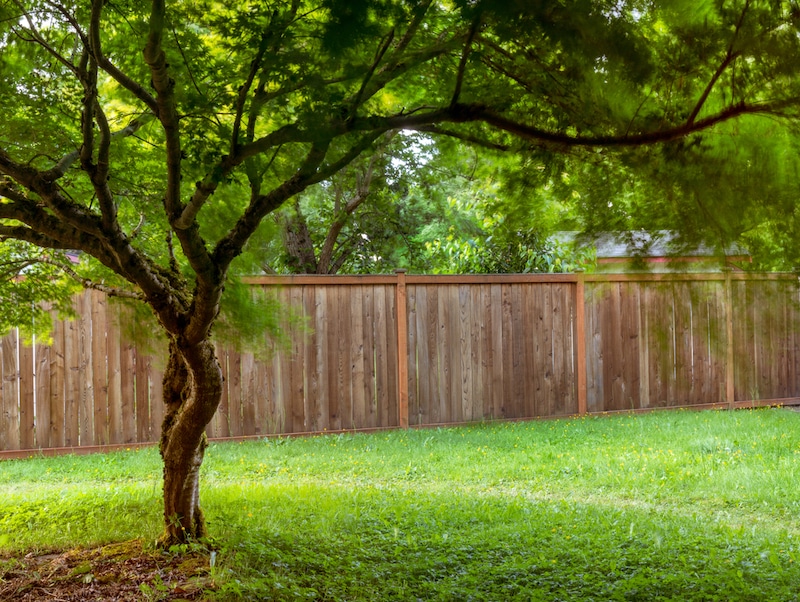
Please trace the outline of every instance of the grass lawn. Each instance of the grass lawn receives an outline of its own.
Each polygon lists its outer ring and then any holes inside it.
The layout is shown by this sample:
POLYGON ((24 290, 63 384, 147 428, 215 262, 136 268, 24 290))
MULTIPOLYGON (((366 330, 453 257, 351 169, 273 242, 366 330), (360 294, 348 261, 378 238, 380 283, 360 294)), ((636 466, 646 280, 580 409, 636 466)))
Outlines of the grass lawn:
MULTIPOLYGON (((216 548, 208 600, 352 600, 731 601, 800 601, 800 414, 785 408, 734 412, 674 412, 537 422, 489 424, 458 428, 269 440, 211 445, 204 466, 202 500, 216 548)), ((160 530, 160 462, 155 449, 101 455, 0 462, 0 562, 9 565, 25 553, 103 544, 141 537, 152 542, 160 530)), ((151 599, 178 599, 168 584, 158 590, 145 588, 151 599)))

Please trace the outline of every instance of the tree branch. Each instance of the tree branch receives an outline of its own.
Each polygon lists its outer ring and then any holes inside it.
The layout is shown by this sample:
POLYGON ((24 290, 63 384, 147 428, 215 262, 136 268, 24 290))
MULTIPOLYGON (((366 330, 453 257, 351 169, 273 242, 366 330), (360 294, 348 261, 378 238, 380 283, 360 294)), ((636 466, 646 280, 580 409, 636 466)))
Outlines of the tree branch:
POLYGON ((40 263, 53 266, 78 283, 84 288, 99 291, 113 297, 124 298, 138 300, 144 300, 142 293, 111 286, 101 283, 96 282, 88 278, 82 277, 74 270, 66 264, 56 261, 46 256, 40 256, 34 259, 31 259, 31 263, 40 263))
POLYGON ((361 86, 350 104, 350 115, 355 115, 358 109, 367 86, 384 57, 391 44, 394 39, 394 28, 387 35, 385 39, 379 48, 373 61, 363 79, 361 86))
POLYGON ((304 133, 292 124, 283 127, 252 143, 240 146, 236 154, 223 157, 219 163, 209 172, 203 180, 196 183, 194 192, 190 200, 183 209, 179 217, 173 220, 172 225, 177 230, 187 230, 195 221, 196 217, 206 202, 215 191, 224 178, 247 159, 255 156, 271 148, 291 142, 309 142, 312 138, 311 133, 304 133))
POLYGON ((725 57, 712 76, 687 120, 688 125, 692 125, 708 98, 715 84, 723 74, 726 68, 739 56, 738 52, 734 51, 734 47, 750 4, 750 0, 746 0, 733 34, 732 38, 727 50, 725 57))
MULTIPOLYGON (((63 177, 66 173, 80 156, 80 148, 62 157, 54 167, 49 170, 42 172, 42 177, 48 181, 53 182, 63 177)), ((142 127, 156 117, 151 113, 146 113, 133 120, 124 128, 114 132, 110 132, 110 140, 132 136, 142 127)))
POLYGON ((455 85, 453 95, 451 99, 450 106, 454 106, 458 103, 463 83, 467 63, 471 50, 471 46, 479 26, 481 17, 479 13, 471 24, 458 66, 455 85))
POLYGON ((434 125, 417 127, 415 131, 417 131, 450 137, 456 139, 461 140, 470 144, 493 150, 502 151, 507 151, 511 149, 510 145, 503 144, 483 139, 466 133, 454 131, 434 125))
POLYGON ((89 46, 99 67, 117 82, 145 104, 153 114, 158 114, 158 105, 155 99, 146 89, 119 69, 103 54, 100 37, 101 27, 100 21, 104 0, 92 0, 92 10, 89 37, 89 46))
MULTIPOLYGON (((232 133, 230 154, 234 156, 239 140, 239 136, 246 100, 265 55, 270 48, 270 42, 274 40, 271 49, 273 53, 277 52, 278 44, 286 30, 296 17, 300 2, 294 0, 287 15, 279 20, 277 9, 273 14, 266 32, 262 36, 257 53, 251 63, 249 72, 245 82, 239 89, 237 98, 235 115, 232 133), (279 34, 274 30, 278 30, 279 34)), ((262 94, 257 90, 252 102, 256 107, 251 108, 251 118, 257 111, 257 106, 267 101, 259 98, 262 94)))
POLYGON ((671 141, 709 129, 716 125, 743 115, 770 115, 780 117, 789 116, 783 110, 797 105, 798 98, 788 98, 777 102, 753 104, 742 102, 729 106, 712 115, 691 123, 685 123, 648 132, 589 136, 569 134, 547 130, 516 121, 495 112, 485 106, 477 104, 464 105, 460 103, 453 107, 436 108, 421 112, 382 117, 375 116, 358 119, 351 125, 354 131, 368 131, 400 129, 425 130, 440 123, 458 123, 481 122, 524 139, 541 145, 567 148, 572 147, 632 147, 671 141))
MULTIPOLYGON (((37 43, 59 62, 65 66, 71 71, 77 75, 79 69, 70 61, 52 47, 44 38, 39 31, 31 15, 19 1, 15 0, 14 3, 24 16, 29 28, 30 34, 33 37, 28 41, 33 41, 37 43)), ((85 41, 85 37, 82 32, 72 18, 70 21, 80 38, 85 41)))
POLYGON ((165 0, 153 0, 150 18, 150 28, 146 44, 143 52, 144 58, 150 70, 153 86, 156 91, 156 115, 161 123, 165 136, 167 180, 164 202, 168 218, 172 222, 180 217, 183 208, 180 199, 181 157, 181 146, 179 122, 174 91, 175 83, 170 76, 165 52, 162 46, 166 15, 165 0))

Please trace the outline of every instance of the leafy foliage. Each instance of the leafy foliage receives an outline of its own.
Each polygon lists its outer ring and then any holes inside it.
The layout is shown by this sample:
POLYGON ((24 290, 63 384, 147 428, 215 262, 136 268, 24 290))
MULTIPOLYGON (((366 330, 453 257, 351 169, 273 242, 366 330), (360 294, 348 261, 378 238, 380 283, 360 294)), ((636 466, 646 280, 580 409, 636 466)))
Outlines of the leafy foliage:
POLYGON ((4 307, 0 315, 0 332, 5 332, 17 326, 27 343, 31 343, 35 336, 39 342, 47 342, 51 327, 51 311, 55 311, 61 317, 74 316, 72 296, 80 287, 64 271, 72 271, 72 263, 68 257, 60 253, 52 253, 43 258, 41 250, 13 240, 0 245, 0 279, 6 282, 6 286, 0 286, 0 306, 4 307))

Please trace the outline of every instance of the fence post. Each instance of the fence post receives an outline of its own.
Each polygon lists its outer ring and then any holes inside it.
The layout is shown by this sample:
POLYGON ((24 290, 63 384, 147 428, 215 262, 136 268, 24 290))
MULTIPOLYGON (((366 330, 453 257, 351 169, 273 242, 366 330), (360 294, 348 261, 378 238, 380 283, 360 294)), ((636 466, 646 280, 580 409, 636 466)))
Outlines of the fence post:
POLYGON ((398 423, 401 428, 408 428, 409 424, 408 393, 408 325, 407 298, 405 277, 406 269, 395 270, 397 276, 396 295, 397 348, 398 366, 398 423))
POLYGON ((725 295, 726 317, 726 352, 725 356, 726 374, 726 400, 729 410, 734 409, 735 403, 734 361, 733 320, 732 291, 731 274, 732 270, 729 266, 722 269, 725 274, 725 295))
POLYGON ((578 415, 587 415, 586 351, 585 326, 585 277, 582 270, 576 270, 575 293, 575 333, 574 331, 576 362, 575 360, 578 415))

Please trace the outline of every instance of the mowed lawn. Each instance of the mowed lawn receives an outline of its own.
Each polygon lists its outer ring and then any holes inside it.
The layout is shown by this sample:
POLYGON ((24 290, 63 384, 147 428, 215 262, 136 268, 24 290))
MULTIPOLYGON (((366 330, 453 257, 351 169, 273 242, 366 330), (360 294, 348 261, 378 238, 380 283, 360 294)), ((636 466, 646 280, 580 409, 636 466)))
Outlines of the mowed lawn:
MULTIPOLYGON (((204 464, 202 498, 214 543, 213 590, 206 597, 219 600, 561 600, 800 601, 800 414, 786 408, 730 412, 668 412, 519 423, 497 423, 455 428, 212 444, 204 464)), ((155 448, 102 455, 0 462, 0 549, 5 555, 92 545, 142 537, 152 542, 160 530, 160 461, 155 448)))

